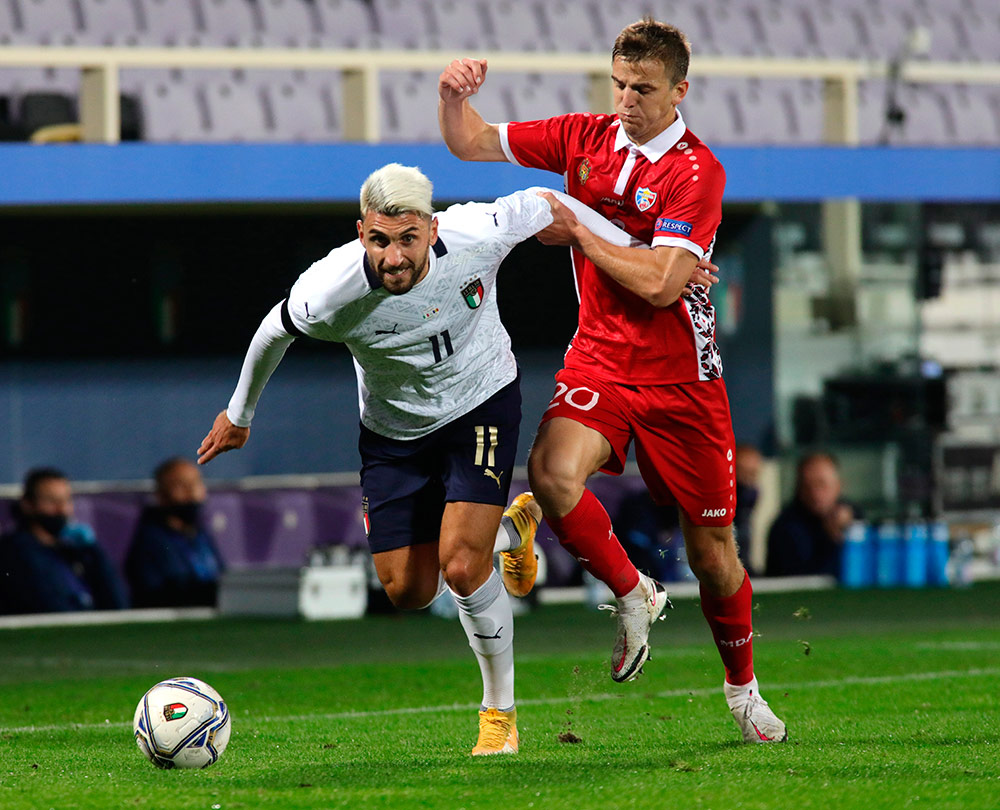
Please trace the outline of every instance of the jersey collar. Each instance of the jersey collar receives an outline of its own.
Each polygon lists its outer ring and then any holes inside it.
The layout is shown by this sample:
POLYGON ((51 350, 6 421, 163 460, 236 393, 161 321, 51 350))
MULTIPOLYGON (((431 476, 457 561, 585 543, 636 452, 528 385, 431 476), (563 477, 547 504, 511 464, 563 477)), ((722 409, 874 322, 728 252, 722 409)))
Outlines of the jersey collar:
POLYGON ((618 127, 614 147, 616 152, 628 146, 633 148, 643 155, 651 163, 655 163, 675 145, 682 137, 687 128, 684 122, 679 109, 676 109, 676 120, 662 132, 643 145, 635 145, 629 138, 620 124, 620 120, 616 121, 618 127))

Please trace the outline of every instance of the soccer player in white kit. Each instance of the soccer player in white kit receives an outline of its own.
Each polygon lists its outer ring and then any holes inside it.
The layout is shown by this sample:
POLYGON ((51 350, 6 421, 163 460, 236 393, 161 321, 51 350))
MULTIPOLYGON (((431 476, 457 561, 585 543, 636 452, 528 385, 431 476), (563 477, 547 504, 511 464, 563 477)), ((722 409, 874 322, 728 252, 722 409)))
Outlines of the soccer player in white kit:
MULTIPOLYGON (((513 624, 507 589, 520 596, 530 590, 536 574, 533 539, 542 513, 529 492, 519 496, 505 513, 520 421, 519 371, 498 314, 495 281, 501 262, 515 245, 553 223, 550 204, 532 188, 485 203, 458 204, 434 216, 431 182, 416 168, 390 164, 369 175, 362 188, 358 240, 335 249, 301 275, 287 298, 266 316, 251 342, 234 395, 199 448, 199 464, 246 443, 259 395, 292 340, 301 335, 345 344, 354 357, 359 390, 361 475, 365 526, 378 576, 393 604, 404 609, 421 609, 450 587, 484 680, 479 737, 472 755, 515 753, 519 744, 514 703, 513 624), (493 553, 504 554, 504 580, 493 569, 493 553)), ((586 207, 561 195, 580 217, 592 216, 591 226, 624 245, 631 238, 586 207)))

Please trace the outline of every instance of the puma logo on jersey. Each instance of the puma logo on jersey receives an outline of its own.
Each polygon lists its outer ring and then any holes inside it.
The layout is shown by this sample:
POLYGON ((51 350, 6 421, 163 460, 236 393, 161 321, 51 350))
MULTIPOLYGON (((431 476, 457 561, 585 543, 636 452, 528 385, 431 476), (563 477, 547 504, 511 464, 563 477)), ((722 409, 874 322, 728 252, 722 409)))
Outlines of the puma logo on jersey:
POLYGON ((710 518, 723 517, 727 515, 727 509, 722 508, 720 509, 707 509, 703 510, 701 517, 706 517, 710 518))
POLYGON ((500 476, 502 476, 503 472, 502 470, 498 475, 489 469, 484 469, 484 475, 491 478, 496 481, 498 488, 502 487, 501 486, 500 476))
POLYGON ((497 214, 494 212, 485 212, 485 213, 493 218, 495 227, 499 227, 498 221, 497 218, 497 214))
POLYGON ((398 324, 394 324, 391 330, 376 330, 375 333, 376 336, 385 335, 397 335, 399 334, 397 330, 398 324))

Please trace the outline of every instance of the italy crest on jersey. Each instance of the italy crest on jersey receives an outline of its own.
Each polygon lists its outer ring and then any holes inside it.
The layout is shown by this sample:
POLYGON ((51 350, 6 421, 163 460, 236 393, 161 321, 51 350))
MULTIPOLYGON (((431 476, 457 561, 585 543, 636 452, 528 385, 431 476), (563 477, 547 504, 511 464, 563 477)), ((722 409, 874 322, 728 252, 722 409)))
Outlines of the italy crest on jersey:
POLYGON ((482 302, 484 293, 484 287, 479 277, 476 277, 466 286, 461 290, 461 294, 464 298, 468 306, 472 309, 478 308, 482 302))
POLYGON ((584 156, 578 167, 577 175, 580 183, 582 186, 586 183, 591 173, 591 164, 588 158, 584 156))
POLYGON ((639 187, 635 194, 635 203, 640 211, 645 211, 651 207, 656 201, 657 197, 657 193, 652 191, 647 187, 639 187))

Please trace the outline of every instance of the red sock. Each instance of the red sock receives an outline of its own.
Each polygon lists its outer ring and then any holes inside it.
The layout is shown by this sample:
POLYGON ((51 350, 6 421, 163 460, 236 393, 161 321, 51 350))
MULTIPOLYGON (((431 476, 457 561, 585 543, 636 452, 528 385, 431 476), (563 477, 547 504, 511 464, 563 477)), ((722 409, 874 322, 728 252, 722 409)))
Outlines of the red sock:
POLYGON ((639 581, 638 572, 613 532, 610 518, 601 503, 590 490, 585 489, 580 501, 567 515, 561 518, 546 517, 546 521, 564 547, 579 560, 585 569, 608 586, 617 597, 621 597, 636 587, 639 581))
POLYGON ((702 585, 700 591, 702 612, 707 619, 720 652, 726 673, 726 681, 733 685, 745 685, 753 679, 752 626, 752 588, 749 575, 745 575, 742 586, 730 597, 716 597, 708 594, 702 585))

